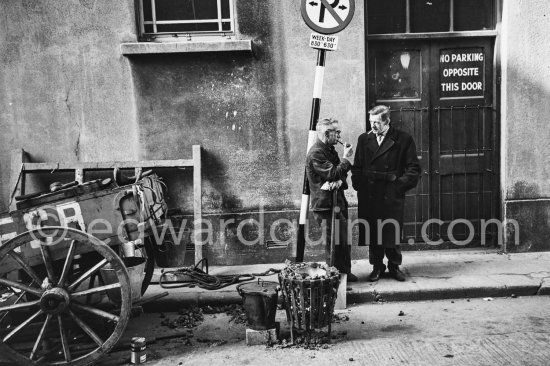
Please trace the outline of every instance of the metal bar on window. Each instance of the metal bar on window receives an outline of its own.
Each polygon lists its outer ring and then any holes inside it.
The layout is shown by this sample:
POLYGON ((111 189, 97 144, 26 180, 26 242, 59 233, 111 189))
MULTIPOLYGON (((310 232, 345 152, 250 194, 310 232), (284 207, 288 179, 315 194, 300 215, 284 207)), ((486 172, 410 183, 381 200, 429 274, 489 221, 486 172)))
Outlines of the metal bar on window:
POLYGON ((453 32, 454 30, 454 0, 450 0, 450 30, 448 31, 453 32))
MULTIPOLYGON (((418 222, 417 217, 418 212, 418 207, 417 203, 418 199, 418 188, 417 188, 414 193, 414 223, 415 221, 414 230, 414 235, 415 241, 418 237, 417 232, 417 226, 416 222, 418 222)), ((418 141, 417 136, 416 120, 417 120, 415 111, 412 111, 413 119, 413 131, 412 135, 413 135, 415 140, 418 141)), ((422 174, 421 171, 420 174, 422 174)))
MULTIPOLYGON (((478 169, 477 167, 478 174, 479 184, 478 184, 480 191, 478 194, 478 210, 477 215, 479 220, 485 219, 483 210, 484 200, 483 186, 485 163, 485 156, 483 156, 483 162, 480 161, 482 156, 480 147, 482 146, 483 142, 480 143, 481 135, 480 130, 482 127, 480 121, 480 113, 481 109, 478 105, 477 116, 477 161, 478 169), (482 195, 479 198, 479 193, 482 195)), ((478 231, 481 235, 481 221, 479 226, 478 231)), ((486 243, 480 243, 483 245, 486 243)))
POLYGON ((156 7, 155 0, 151 0, 151 5, 152 19, 153 29, 153 33, 157 33, 157 29, 156 12, 156 7))
POLYGON ((143 0, 140 0, 139 3, 139 8, 140 26, 140 30, 141 34, 143 34, 145 33, 145 29, 144 24, 145 26, 144 13, 143 4, 143 0))
MULTIPOLYGON (((440 107, 436 107, 437 113, 438 142, 438 147, 437 152, 440 156, 441 154, 441 111, 442 111, 440 107)), ((441 220, 442 218, 441 206, 442 202, 441 191, 441 176, 437 170, 436 172, 437 176, 438 192, 438 214, 437 218, 441 220)), ((441 236, 442 227, 438 227, 439 232, 435 233, 439 236, 437 238, 438 240, 441 236)), ((438 169, 441 165, 441 159, 439 158, 438 169)))
POLYGON ((221 0, 217 0, 217 14, 218 30, 221 32, 223 30, 222 25, 222 15, 221 0))
MULTIPOLYGON (((151 12, 150 19, 145 20, 145 11, 144 2, 149 0, 139 0, 138 4, 139 10, 140 30, 142 34, 174 34, 174 32, 159 32, 158 26, 163 25, 204 24, 217 24, 217 29, 206 31, 194 31, 191 33, 217 33, 234 32, 234 0, 217 0, 217 11, 216 18, 212 19, 171 20, 157 20, 156 7, 156 0, 150 0, 151 12), (224 17, 223 14, 224 4, 229 6, 229 16, 224 17)), ((175 33, 183 33, 178 31, 175 33)))
MULTIPOLYGON (((455 209, 454 211, 455 191, 455 177, 456 173, 455 169, 454 152, 455 143, 454 124, 454 120, 453 105, 450 108, 450 139, 451 147, 450 145, 451 153, 451 162, 452 166, 451 183, 451 220, 455 220, 454 215, 455 209)), ((466 160, 465 163, 466 165, 466 160)))
POLYGON ((233 10, 234 3, 233 5, 233 0, 229 0, 229 9, 230 15, 229 13, 230 23, 230 27, 231 31, 234 31, 234 8, 233 10))
MULTIPOLYGON (((153 24, 153 23, 158 25, 169 24, 185 24, 206 23, 218 23, 218 19, 202 19, 200 20, 167 20, 152 22, 154 21, 146 21, 143 23, 148 24, 153 24)), ((222 19, 222 21, 230 21, 230 19, 222 19)))
POLYGON ((410 0, 406 0, 406 28, 405 33, 409 33, 411 32, 411 28, 410 9, 410 0))
POLYGON ((467 219, 468 211, 467 212, 468 190, 468 173, 466 168, 467 164, 467 131, 466 127, 467 115, 467 108, 466 104, 464 107, 463 118, 463 124, 464 146, 464 167, 465 165, 464 174, 464 219, 467 219))

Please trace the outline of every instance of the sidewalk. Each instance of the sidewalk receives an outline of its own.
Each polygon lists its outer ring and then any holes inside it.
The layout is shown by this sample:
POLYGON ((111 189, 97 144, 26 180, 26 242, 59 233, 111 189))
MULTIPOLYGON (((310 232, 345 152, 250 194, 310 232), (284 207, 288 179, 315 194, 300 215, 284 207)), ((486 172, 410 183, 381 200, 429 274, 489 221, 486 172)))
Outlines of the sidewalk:
MULTIPOLYGON (((347 304, 370 302, 379 300, 390 301, 412 301, 462 298, 550 295, 550 252, 502 254, 486 251, 453 250, 443 251, 404 252, 404 264, 401 268, 407 276, 407 282, 399 282, 389 278, 383 278, 375 283, 365 282, 371 270, 368 260, 353 261, 352 270, 359 278, 359 282, 348 283, 347 304)), ((143 305, 146 311, 163 311, 176 310, 184 306, 192 304, 205 305, 216 305, 242 302, 236 290, 236 285, 213 291, 204 290, 197 287, 189 288, 164 289, 153 283, 146 292, 145 297, 153 296, 168 290, 170 295, 143 305)), ((210 267, 210 275, 230 274, 259 273, 271 268, 281 269, 285 264, 260 264, 256 265, 222 267, 210 267)), ((277 281, 277 275, 262 277, 267 281, 277 281)), ((158 279, 159 272, 153 277, 158 279)))

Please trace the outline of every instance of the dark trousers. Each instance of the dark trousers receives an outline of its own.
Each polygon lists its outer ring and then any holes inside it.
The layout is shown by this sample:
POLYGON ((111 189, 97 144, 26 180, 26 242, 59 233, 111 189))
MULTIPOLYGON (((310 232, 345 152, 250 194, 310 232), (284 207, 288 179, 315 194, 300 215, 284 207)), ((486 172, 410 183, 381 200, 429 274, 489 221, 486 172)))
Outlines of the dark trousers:
MULTIPOLYGON (((338 235, 335 242, 334 251, 334 266, 342 273, 348 274, 351 273, 351 245, 348 244, 347 210, 345 210, 336 214, 336 232, 338 235)), ((313 211, 316 222, 327 231, 323 234, 326 238, 325 252, 326 258, 326 262, 329 263, 330 259, 331 223, 332 211, 313 211)))
POLYGON ((383 246, 370 243, 369 248, 369 262, 376 268, 383 270, 387 267, 383 264, 384 254, 388 260, 388 270, 396 269, 402 262, 402 256, 399 244, 394 247, 386 248, 383 246))

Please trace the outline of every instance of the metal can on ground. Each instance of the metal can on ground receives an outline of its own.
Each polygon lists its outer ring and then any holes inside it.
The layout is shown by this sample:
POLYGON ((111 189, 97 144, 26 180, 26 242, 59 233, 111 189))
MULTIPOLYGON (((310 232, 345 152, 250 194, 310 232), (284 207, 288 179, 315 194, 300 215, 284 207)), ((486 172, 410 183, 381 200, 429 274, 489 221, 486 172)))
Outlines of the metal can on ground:
POLYGON ((147 358, 146 349, 146 341, 144 337, 135 337, 131 339, 131 353, 130 362, 133 364, 138 364, 145 363, 147 358))

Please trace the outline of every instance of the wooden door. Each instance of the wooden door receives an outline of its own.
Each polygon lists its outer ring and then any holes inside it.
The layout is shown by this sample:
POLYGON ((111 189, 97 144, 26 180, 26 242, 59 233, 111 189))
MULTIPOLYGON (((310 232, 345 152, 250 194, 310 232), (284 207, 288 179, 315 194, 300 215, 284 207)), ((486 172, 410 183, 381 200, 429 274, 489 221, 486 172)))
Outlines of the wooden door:
MULTIPOLYGON (((497 131, 493 102, 493 38, 476 38, 455 40, 369 41, 369 106, 384 104, 390 106, 392 125, 413 135, 422 169, 422 178, 416 188, 408 192, 406 196, 403 235, 403 243, 415 245, 420 248, 432 246, 442 248, 480 245, 482 221, 497 217, 497 206, 498 181, 496 153, 497 131), (429 220, 433 220, 432 225, 424 225, 429 220)), ((491 233, 487 231, 487 238, 491 240, 491 233)))

